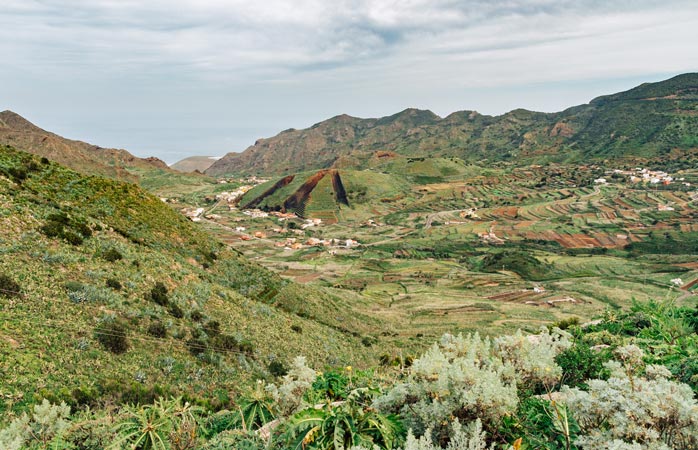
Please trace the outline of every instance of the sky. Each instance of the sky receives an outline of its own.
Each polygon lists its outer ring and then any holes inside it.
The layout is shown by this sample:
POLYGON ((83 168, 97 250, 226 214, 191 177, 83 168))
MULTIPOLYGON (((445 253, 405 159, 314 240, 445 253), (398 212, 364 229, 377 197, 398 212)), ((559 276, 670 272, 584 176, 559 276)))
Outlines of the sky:
POLYGON ((644 82, 658 81, 681 73, 698 71, 698 2, 691 0, 275 0, 2 0, 0 7, 0 110, 10 109, 43 128, 69 138, 82 140, 104 147, 124 148, 139 156, 157 156, 171 164, 190 155, 217 155, 244 150, 260 137, 270 137, 287 128, 302 128, 343 113, 358 117, 385 117, 410 107, 431 110, 442 116, 458 110, 476 110, 484 114, 500 114, 516 108, 553 112, 587 102, 596 96, 626 90, 644 82))

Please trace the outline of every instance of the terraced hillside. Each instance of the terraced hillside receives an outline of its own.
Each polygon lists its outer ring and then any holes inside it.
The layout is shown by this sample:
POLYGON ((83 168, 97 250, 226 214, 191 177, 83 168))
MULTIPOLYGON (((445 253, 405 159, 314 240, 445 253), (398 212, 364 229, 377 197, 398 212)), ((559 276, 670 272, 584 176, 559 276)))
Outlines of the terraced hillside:
POLYGON ((471 163, 493 162, 520 165, 549 162, 587 162, 591 161, 641 159, 648 163, 687 167, 698 158, 698 116, 694 113, 698 108, 698 74, 690 72, 662 82, 644 84, 626 92, 600 97, 585 105, 576 106, 557 113, 539 113, 518 109, 497 117, 482 115, 472 111, 459 111, 442 119, 429 111, 408 109, 392 116, 376 119, 361 119, 343 115, 321 122, 303 130, 287 130, 272 138, 261 139, 242 153, 230 153, 213 164, 206 172, 214 176, 229 174, 285 175, 299 172, 332 168, 353 169, 370 167, 372 161, 386 154, 420 157, 456 157, 471 163))
MULTIPOLYGON (((417 333, 435 338, 442 332, 474 329, 488 334, 518 327, 533 330, 540 324, 577 317, 585 321, 609 308, 620 308, 638 300, 669 297, 691 305, 698 281, 696 219, 698 171, 691 167, 668 173, 651 166, 617 163, 576 165, 546 164, 521 167, 486 167, 470 164, 458 158, 407 157, 385 151, 371 160, 369 170, 339 170, 350 205, 339 208, 336 223, 325 215, 321 225, 299 230, 273 216, 252 218, 235 209, 208 223, 212 231, 236 244, 240 250, 285 277, 304 284, 329 287, 352 298, 368 299, 377 317, 385 318, 400 339, 417 342, 417 333), (230 232, 232 223, 244 226, 249 237, 260 231, 265 237, 242 240, 240 235, 230 232)), ((330 210, 331 185, 326 177, 319 181, 305 206, 308 217, 319 217, 308 213, 316 202, 330 210)), ((266 197, 266 208, 278 207, 313 174, 297 174, 282 195, 266 197)), ((252 199, 278 181, 273 180, 247 193, 252 199)))

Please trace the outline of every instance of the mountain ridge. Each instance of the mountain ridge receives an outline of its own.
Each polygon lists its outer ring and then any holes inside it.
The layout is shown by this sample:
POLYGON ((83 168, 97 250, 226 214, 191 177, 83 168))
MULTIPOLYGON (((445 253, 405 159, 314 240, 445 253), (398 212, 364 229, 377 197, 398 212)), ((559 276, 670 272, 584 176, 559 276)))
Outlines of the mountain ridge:
POLYGON ((54 161, 81 172, 134 182, 138 181, 139 176, 129 172, 129 169, 150 170, 170 170, 165 162, 155 157, 140 158, 123 149, 104 148, 83 141, 68 139, 43 129, 13 111, 5 110, 0 113, 0 144, 10 145, 16 148, 54 161))
POLYGON ((688 73, 655 83, 646 83, 623 92, 597 97, 586 104, 569 107, 563 111, 550 113, 531 111, 519 108, 497 116, 484 115, 468 110, 454 112, 442 118, 430 111, 410 108, 387 117, 363 119, 341 114, 301 130, 288 129, 273 137, 260 139, 241 153, 229 153, 217 161, 205 172, 210 175, 245 174, 285 175, 298 172, 331 168, 338 162, 361 169, 376 151, 391 151, 407 156, 427 156, 458 157, 468 161, 511 162, 529 164, 548 158, 558 161, 584 161, 590 158, 607 159, 623 159, 627 156, 643 158, 657 157, 676 149, 691 149, 698 146, 695 136, 698 125, 698 120, 693 113, 698 104, 698 73, 688 73))

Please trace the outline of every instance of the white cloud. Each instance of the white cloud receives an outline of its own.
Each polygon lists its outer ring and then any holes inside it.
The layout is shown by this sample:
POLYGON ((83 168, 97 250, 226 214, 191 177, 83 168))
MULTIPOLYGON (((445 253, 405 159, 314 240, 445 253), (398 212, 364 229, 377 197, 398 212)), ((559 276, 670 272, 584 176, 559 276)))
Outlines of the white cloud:
MULTIPOLYGON (((555 59, 595 49, 601 63, 619 66, 618 75, 626 72, 625 66, 652 68, 654 57, 679 58, 677 47, 685 48, 678 38, 698 38, 698 10, 689 2, 676 2, 673 7, 649 1, 633 3, 630 9, 621 2, 530 0, 489 1, 365 0, 331 2, 310 0, 253 2, 213 0, 154 0, 147 2, 131 0, 76 0, 45 2, 11 0, 0 19, 3 52, 13 56, 8 63, 43 70, 82 71, 91 66, 109 65, 114 71, 182 70, 206 78, 242 78, 260 74, 274 78, 288 76, 303 70, 331 70, 374 58, 377 65, 412 61, 457 69, 456 61, 485 59, 486 66, 496 70, 489 61, 510 61, 513 50, 539 61, 536 50, 555 59), (624 43, 627 58, 605 60, 593 44, 594 39, 613 49, 624 43), (653 49, 662 45, 661 54, 642 58, 642 64, 623 62, 636 54, 636 47, 653 49)), ((584 76, 608 72, 608 68, 592 64, 579 75, 584 76)), ((493 76, 499 80, 513 68, 501 67, 493 76)))
MULTIPOLYGON (((0 52, 3 56, 0 84, 14 87, 10 99, 23 104, 21 93, 34 92, 37 97, 70 99, 76 110, 92 103, 95 91, 113 105, 152 104, 147 120, 157 120, 157 106, 172 112, 171 97, 208 108, 199 91, 206 90, 209 103, 227 99, 250 117, 248 111, 259 111, 257 121, 265 121, 275 113, 272 131, 322 119, 324 113, 390 113, 400 106, 430 107, 443 114, 451 109, 484 108, 492 112, 511 104, 497 89, 542 83, 643 77, 698 70, 694 47, 698 39, 698 11, 693 0, 421 0, 269 0, 263 1, 211 0, 4 0, 0 13, 0 52), (484 105, 471 105, 473 89, 490 89, 491 101, 484 105), (305 107, 301 120, 298 110, 305 107)), ((539 104, 547 108, 568 106, 570 100, 558 97, 539 104)), ((220 115, 225 109, 218 104, 208 106, 220 115)))

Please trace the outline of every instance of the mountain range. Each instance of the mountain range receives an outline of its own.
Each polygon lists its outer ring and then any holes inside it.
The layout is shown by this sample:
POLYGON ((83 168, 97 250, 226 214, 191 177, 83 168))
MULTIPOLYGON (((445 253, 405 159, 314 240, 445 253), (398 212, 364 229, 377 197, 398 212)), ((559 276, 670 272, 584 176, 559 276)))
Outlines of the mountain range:
POLYGON ((587 104, 569 108, 561 112, 546 113, 517 109, 499 116, 482 115, 475 111, 459 111, 442 118, 428 110, 408 109, 388 117, 369 119, 340 115, 301 130, 290 129, 268 139, 260 139, 242 153, 228 153, 205 171, 208 175, 245 174, 284 175, 304 171, 331 168, 365 168, 380 152, 392 152, 403 156, 454 157, 478 164, 495 163, 529 164, 554 161, 575 163, 591 161, 616 160, 632 164, 638 161, 664 161, 698 154, 698 73, 687 73, 658 83, 646 83, 624 92, 598 97, 587 104))

